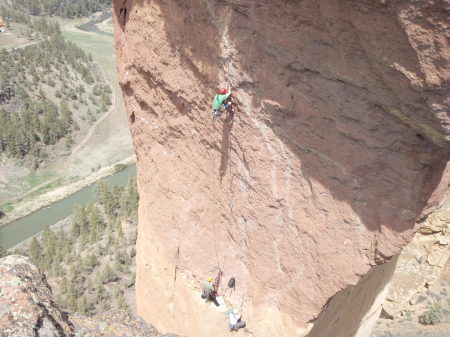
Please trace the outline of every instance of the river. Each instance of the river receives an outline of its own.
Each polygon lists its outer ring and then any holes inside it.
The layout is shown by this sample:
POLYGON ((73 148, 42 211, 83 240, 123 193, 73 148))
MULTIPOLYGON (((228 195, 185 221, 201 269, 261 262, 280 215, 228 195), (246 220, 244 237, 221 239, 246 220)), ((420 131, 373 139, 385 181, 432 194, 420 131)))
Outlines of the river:
POLYGON ((102 15, 97 18, 86 23, 78 26, 75 28, 88 32, 93 32, 98 34, 107 36, 111 37, 115 37, 113 33, 105 32, 97 28, 96 24, 102 23, 104 21, 108 19, 112 16, 111 12, 103 12, 102 15))
MULTIPOLYGON (((74 209, 74 205, 85 205, 93 200, 93 191, 96 184, 92 184, 62 200, 58 201, 51 205, 40 209, 22 218, 8 224, 0 228, 0 245, 7 249, 10 248, 43 230, 46 224, 51 226, 72 214, 74 209)), ((136 177, 136 165, 132 165, 120 172, 99 180, 104 181, 111 185, 116 184, 123 186, 127 184, 129 177, 136 177)))

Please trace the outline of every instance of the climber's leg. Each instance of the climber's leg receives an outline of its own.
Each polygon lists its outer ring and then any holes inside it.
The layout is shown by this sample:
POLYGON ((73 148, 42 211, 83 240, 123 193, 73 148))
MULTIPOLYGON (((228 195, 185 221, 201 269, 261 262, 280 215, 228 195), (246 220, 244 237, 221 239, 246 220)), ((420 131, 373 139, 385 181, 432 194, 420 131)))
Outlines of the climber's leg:
POLYGON ((242 320, 240 320, 240 322, 239 320, 235 326, 235 329, 236 331, 242 328, 245 328, 246 326, 246 322, 242 320))
POLYGON ((216 306, 220 306, 220 305, 217 300, 216 297, 215 293, 214 292, 210 292, 212 293, 209 293, 209 298, 216 306))

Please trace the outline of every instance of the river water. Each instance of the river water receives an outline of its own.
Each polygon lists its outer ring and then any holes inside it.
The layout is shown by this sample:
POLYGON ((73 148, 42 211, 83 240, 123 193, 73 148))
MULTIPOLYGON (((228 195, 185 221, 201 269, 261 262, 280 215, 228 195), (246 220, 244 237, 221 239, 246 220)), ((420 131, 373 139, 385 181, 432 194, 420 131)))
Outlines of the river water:
POLYGON ((103 14, 96 19, 88 22, 82 25, 77 26, 78 29, 89 32, 93 32, 98 34, 107 36, 112 37, 114 37, 114 34, 109 32, 105 32, 97 28, 96 24, 98 24, 108 19, 112 16, 111 12, 104 12, 103 14))
MULTIPOLYGON (((85 205, 91 201, 95 201, 93 198, 93 191, 96 184, 92 184, 73 194, 49 206, 40 209, 32 213, 27 216, 10 223, 0 228, 0 245, 7 249, 32 236, 43 230, 46 224, 51 226, 72 214, 74 210, 74 205, 85 205)), ((109 185, 116 184, 126 187, 129 177, 136 177, 136 165, 133 165, 120 172, 104 178, 98 181, 106 181, 109 185)))

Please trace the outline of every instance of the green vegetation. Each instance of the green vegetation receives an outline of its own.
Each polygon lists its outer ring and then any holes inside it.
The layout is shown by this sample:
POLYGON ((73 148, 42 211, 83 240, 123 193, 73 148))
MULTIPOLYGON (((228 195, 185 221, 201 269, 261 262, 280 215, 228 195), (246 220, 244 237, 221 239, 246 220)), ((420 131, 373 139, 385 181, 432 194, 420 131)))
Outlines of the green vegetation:
POLYGON ((108 9, 111 7, 111 1, 107 0, 14 0, 12 3, 13 8, 23 11, 35 16, 58 16, 70 18, 83 17, 98 11, 108 9))
POLYGON ((54 230, 47 226, 39 236, 34 236, 25 250, 16 252, 30 256, 46 274, 55 292, 58 303, 67 310, 86 315, 95 314, 114 307, 129 310, 124 290, 131 292, 130 288, 134 286, 135 278, 133 260, 136 253, 135 249, 138 196, 135 180, 130 179, 126 188, 115 185, 111 187, 104 182, 100 182, 96 187, 96 194, 99 204, 90 203, 85 206, 76 206, 71 221, 71 226, 54 230))
POLYGON ((1 246, 0 247, 0 258, 1 258, 7 255, 8 254, 6 250, 1 246))
POLYGON ((441 306, 437 304, 435 305, 434 305, 427 311, 421 315, 419 317, 419 322, 426 325, 433 325, 439 323, 441 320, 443 315, 443 311, 441 306))
POLYGON ((8 22, 13 22, 25 25, 30 29, 28 33, 29 37, 42 37, 37 33, 40 33, 46 36, 49 36, 56 32, 61 32, 58 23, 51 23, 43 17, 34 19, 28 15, 20 11, 0 5, 0 15, 8 22))
POLYGON ((421 294, 418 298, 417 302, 420 303, 426 300, 426 296, 422 295, 421 294))
POLYGON ((126 169, 127 166, 124 164, 118 164, 114 165, 114 173, 117 173, 122 171, 126 169))
POLYGON ((13 158, 27 159, 31 168, 37 168, 47 157, 46 147, 62 142, 64 150, 70 149, 75 143, 73 133, 80 130, 80 124, 92 124, 97 118, 91 111, 95 109, 97 114, 108 110, 111 104, 111 89, 103 80, 91 56, 71 42, 67 42, 62 36, 58 25, 49 23, 43 18, 30 23, 31 27, 41 32, 43 41, 33 46, 9 51, 4 50, 0 51, 0 91, 5 85, 14 88, 15 96, 0 106, 0 152, 4 152, 13 158), (74 119, 74 113, 81 116, 74 119), (86 115, 81 115, 83 111, 87 111, 86 115))

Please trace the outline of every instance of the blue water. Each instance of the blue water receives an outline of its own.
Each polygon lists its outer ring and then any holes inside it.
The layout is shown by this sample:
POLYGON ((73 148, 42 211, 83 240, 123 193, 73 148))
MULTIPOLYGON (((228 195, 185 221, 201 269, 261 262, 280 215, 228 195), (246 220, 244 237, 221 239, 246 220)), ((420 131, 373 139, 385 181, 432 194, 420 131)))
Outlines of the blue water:
MULTIPOLYGON (((93 198, 93 191, 96 184, 92 184, 73 194, 64 199, 56 202, 50 206, 42 208, 32 213, 27 216, 10 223, 0 228, 0 245, 7 249, 34 235, 43 230, 46 224, 51 226, 67 217, 73 213, 74 205, 85 205, 91 201, 95 201, 93 198)), ((133 165, 120 172, 98 181, 105 181, 109 184, 117 184, 125 187, 130 177, 136 178, 136 165, 133 165)))
POLYGON ((104 21, 108 19, 112 16, 111 12, 103 12, 101 16, 99 18, 90 21, 85 24, 77 26, 78 29, 89 32, 93 32, 98 34, 107 36, 111 37, 115 37, 113 33, 105 32, 98 29, 95 25, 104 21))

